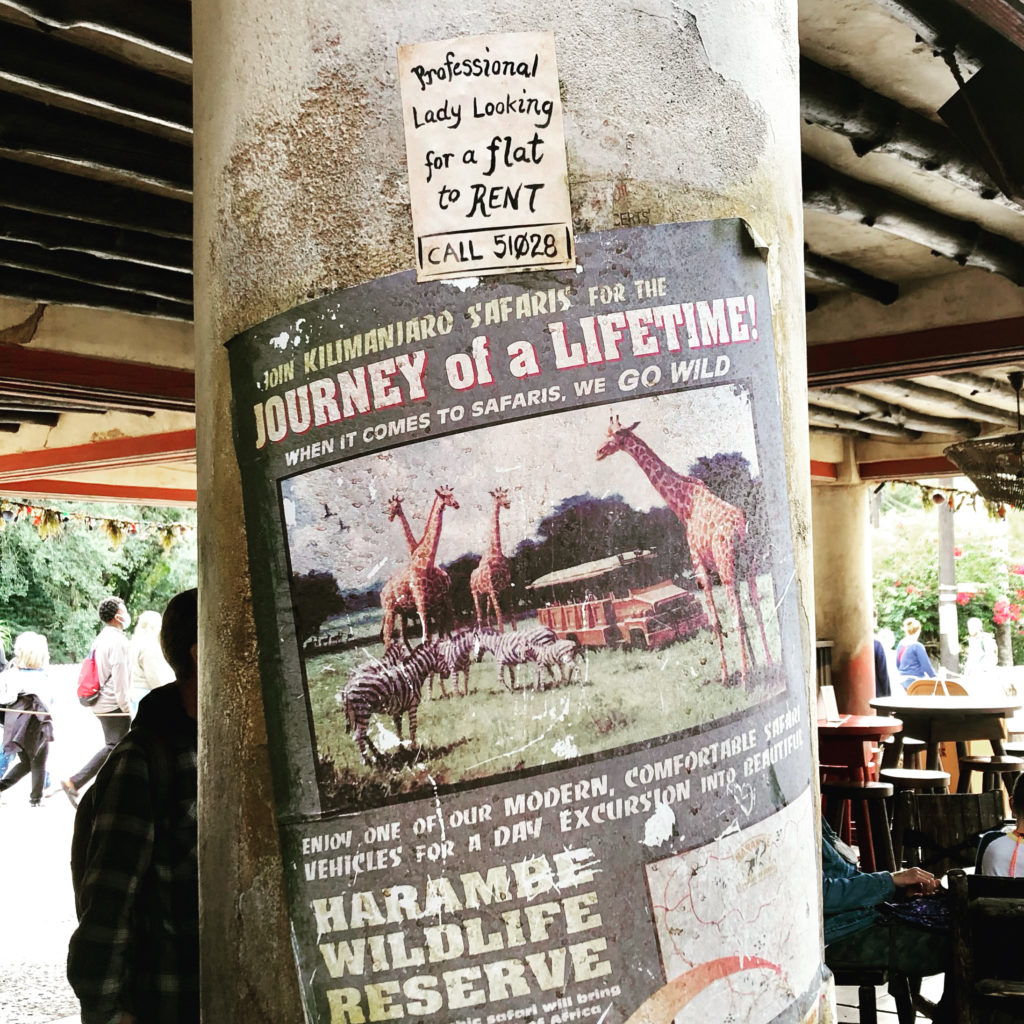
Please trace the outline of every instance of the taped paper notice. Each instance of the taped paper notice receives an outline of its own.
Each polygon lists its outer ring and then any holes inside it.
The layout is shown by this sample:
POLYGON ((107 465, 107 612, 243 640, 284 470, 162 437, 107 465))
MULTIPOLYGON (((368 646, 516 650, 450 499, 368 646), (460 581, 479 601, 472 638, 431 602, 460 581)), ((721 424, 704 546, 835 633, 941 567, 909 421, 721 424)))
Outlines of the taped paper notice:
POLYGON ((574 266, 575 262, 562 118, 552 33, 509 33, 400 46, 398 55, 416 252, 417 281, 422 281, 574 266))

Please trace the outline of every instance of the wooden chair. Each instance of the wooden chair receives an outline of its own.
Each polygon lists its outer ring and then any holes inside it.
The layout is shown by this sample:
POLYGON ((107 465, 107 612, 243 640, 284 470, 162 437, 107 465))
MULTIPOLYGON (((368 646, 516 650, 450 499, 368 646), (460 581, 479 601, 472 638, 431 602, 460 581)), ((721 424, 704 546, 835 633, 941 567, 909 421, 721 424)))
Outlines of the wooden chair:
POLYGON ((949 879, 952 914, 953 949, 953 982, 956 1002, 957 1024, 1017 1024, 1024 1019, 1024 959, 1020 954, 1020 936, 1024 923, 1024 880, 967 874, 959 869, 950 872, 949 879))
MULTIPOLYGON (((888 989, 896 1004, 898 1024, 914 1024, 916 1014, 913 1005, 911 982, 906 976, 882 969, 829 967, 833 972, 836 986, 856 987, 858 991, 858 1016, 859 1024, 877 1024, 877 1012, 876 987, 888 983, 888 989)), ((826 964, 828 958, 826 949, 826 964)))
POLYGON ((979 794, 925 794, 907 790, 897 794, 893 822, 893 851, 896 865, 920 866, 940 878, 953 867, 966 867, 974 865, 979 841, 983 833, 1001 827, 1004 821, 1003 793, 995 790, 979 794))
POLYGON ((915 680, 908 684, 906 691, 908 696, 967 696, 967 690, 958 682, 951 680, 941 681, 937 678, 925 678, 915 680))

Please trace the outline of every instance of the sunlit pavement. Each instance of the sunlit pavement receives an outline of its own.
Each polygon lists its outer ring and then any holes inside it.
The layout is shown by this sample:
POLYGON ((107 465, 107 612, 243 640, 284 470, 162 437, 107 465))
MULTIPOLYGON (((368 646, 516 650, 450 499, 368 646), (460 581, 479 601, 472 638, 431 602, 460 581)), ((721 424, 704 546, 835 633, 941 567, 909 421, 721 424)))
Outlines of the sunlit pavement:
POLYGON ((55 740, 50 749, 48 764, 51 786, 41 808, 29 807, 30 779, 26 777, 0 796, 0 1024, 79 1024, 78 1003, 65 977, 67 943, 76 923, 70 873, 70 847, 75 811, 60 788, 59 781, 78 769, 103 745, 101 726, 89 710, 80 706, 75 695, 78 666, 51 667, 55 740))

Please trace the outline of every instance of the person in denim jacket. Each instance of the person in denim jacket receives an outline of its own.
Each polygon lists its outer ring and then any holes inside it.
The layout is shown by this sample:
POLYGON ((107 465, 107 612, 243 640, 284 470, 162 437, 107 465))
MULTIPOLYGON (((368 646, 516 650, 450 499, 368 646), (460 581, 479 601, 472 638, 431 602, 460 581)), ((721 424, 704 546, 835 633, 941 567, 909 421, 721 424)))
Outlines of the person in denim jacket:
MULTIPOLYGON (((940 891, 940 883, 932 874, 915 866, 895 872, 862 872, 839 852, 840 843, 831 828, 822 821, 822 860, 823 923, 826 963, 832 970, 876 968, 893 970, 915 977, 944 973, 951 967, 952 952, 951 937, 948 930, 932 930, 906 920, 893 919, 884 912, 884 904, 900 895, 927 895, 940 891)), ((926 1008, 934 1021, 952 1021, 952 1001, 944 994, 940 1003, 926 1008)))

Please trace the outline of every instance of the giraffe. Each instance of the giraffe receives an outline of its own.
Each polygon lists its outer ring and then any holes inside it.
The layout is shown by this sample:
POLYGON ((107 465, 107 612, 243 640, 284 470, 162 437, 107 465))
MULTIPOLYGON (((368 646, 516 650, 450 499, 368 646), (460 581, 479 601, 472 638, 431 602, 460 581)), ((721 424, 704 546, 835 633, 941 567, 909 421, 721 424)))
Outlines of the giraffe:
MULTIPOLYGON (((740 633, 741 679, 746 682, 749 667, 747 653, 748 640, 736 585, 736 557, 743 549, 746 538, 746 516, 742 510, 718 497, 699 479, 677 473, 656 455, 650 447, 634 433, 637 423, 623 429, 617 416, 613 416, 608 431, 608 439, 597 451, 596 457, 598 461, 618 451, 625 451, 632 456, 682 525, 686 535, 694 570, 705 597, 710 621, 720 649, 723 682, 729 678, 721 624, 713 597, 709 572, 716 570, 735 614, 740 633)), ((751 560, 744 570, 751 603, 754 607, 767 661, 771 661, 757 589, 755 563, 751 560)))
MULTIPOLYGON (((442 618, 435 617, 439 632, 450 632, 454 621, 454 613, 451 603, 451 582, 449 574, 439 567, 432 566, 429 571, 438 592, 443 592, 443 599, 440 603, 445 614, 442 618)), ((388 501, 387 519, 392 523, 397 517, 401 524, 406 544, 411 555, 420 541, 416 538, 403 507, 403 497, 396 492, 388 501)), ((406 587, 399 596, 396 610, 399 614, 399 630, 404 639, 405 613, 415 613, 416 608, 411 591, 406 587)))
MULTIPOLYGON (((407 601, 411 600, 420 618, 424 643, 431 637, 428 628, 428 612, 435 610, 435 618, 440 622, 450 622, 450 582, 446 589, 443 580, 432 572, 440 535, 444 507, 459 508, 450 487, 438 487, 423 536, 412 553, 409 564, 391 577, 380 593, 383 612, 383 625, 382 630, 385 650, 390 646, 396 614, 407 601), (439 606, 441 614, 436 613, 439 606)), ((403 624, 399 615, 399 630, 404 640, 403 624)))
MULTIPOLYGON (((500 530, 500 510, 511 508, 507 490, 503 488, 497 488, 489 493, 494 501, 492 530, 487 550, 470 576, 470 587, 476 611, 477 626, 482 628, 488 625, 492 608, 496 618, 498 631, 503 632, 503 620, 498 594, 510 586, 511 578, 509 567, 501 549, 500 530)), ((514 617, 511 628, 515 629, 514 617)))

